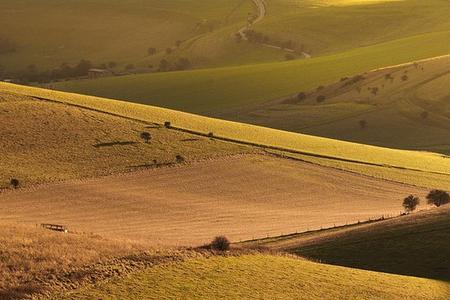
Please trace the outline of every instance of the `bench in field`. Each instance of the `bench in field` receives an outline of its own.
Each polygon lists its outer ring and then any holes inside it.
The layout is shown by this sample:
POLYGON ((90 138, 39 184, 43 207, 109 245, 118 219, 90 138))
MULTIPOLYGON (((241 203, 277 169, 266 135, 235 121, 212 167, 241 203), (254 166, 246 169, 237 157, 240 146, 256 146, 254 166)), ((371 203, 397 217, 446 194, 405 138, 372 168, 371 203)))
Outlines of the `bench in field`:
POLYGON ((63 225, 49 224, 41 224, 41 227, 50 230, 57 231, 61 232, 68 233, 68 231, 67 227, 63 225))

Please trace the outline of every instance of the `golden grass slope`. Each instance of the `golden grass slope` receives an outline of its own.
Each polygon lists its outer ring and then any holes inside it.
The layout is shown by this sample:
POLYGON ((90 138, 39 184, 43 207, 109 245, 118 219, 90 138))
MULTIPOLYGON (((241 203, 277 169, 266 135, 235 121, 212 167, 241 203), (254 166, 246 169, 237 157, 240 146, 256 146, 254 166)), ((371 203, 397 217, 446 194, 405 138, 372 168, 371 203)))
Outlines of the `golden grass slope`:
POLYGON ((69 179, 99 176, 113 173, 133 171, 142 168, 176 163, 176 156, 181 155, 188 161, 209 157, 250 151, 248 147, 219 141, 213 141, 205 137, 170 130, 148 122, 140 122, 95 111, 50 101, 40 100, 32 97, 6 92, 2 89, 0 93, 0 147, 2 155, 0 159, 0 188, 7 187, 11 178, 18 178, 22 186, 39 183, 69 179), (140 137, 140 133, 145 131, 152 135, 152 141, 147 144, 140 137))
POLYGON ((389 300, 402 300, 406 299, 415 300, 444 300, 449 298, 449 284, 433 280, 372 272, 319 264, 288 257, 264 255, 260 254, 231 257, 219 257, 193 259, 181 263, 164 266, 159 266, 132 275, 128 277, 107 282, 73 292, 68 294, 60 299, 83 299, 90 298, 113 299, 229 299, 273 299, 332 300, 340 299, 389 300))
MULTIPOLYGON (((408 183, 409 182, 420 185, 421 176, 437 175, 441 178, 428 186, 449 187, 450 160, 444 156, 433 153, 398 150, 365 145, 300 134, 216 119, 161 108, 74 94, 8 84, 0 83, 1 91, 41 98, 69 105, 102 112, 143 122, 157 123, 161 124, 169 120, 174 127, 185 129, 198 133, 206 134, 211 131, 215 136, 243 143, 275 148, 302 154, 314 159, 330 159, 335 162, 347 164, 357 164, 363 167, 382 167, 382 174, 385 178, 408 183), (397 176, 398 170, 416 172, 417 176, 410 178, 406 176, 397 176)), ((373 172, 368 172, 373 175, 380 176, 373 172)))
POLYGON ((346 224, 390 214, 397 215, 402 211, 402 199, 411 193, 424 197, 427 190, 297 161, 259 155, 243 155, 245 156, 226 157, 169 168, 161 168, 117 176, 112 176, 80 181, 70 181, 16 191, 7 191, 0 195, 0 219, 22 223, 50 223, 63 224, 74 230, 97 233, 104 236, 144 240, 154 245, 169 246, 197 246, 209 242, 212 237, 223 234, 235 241, 279 235, 285 233, 346 224))

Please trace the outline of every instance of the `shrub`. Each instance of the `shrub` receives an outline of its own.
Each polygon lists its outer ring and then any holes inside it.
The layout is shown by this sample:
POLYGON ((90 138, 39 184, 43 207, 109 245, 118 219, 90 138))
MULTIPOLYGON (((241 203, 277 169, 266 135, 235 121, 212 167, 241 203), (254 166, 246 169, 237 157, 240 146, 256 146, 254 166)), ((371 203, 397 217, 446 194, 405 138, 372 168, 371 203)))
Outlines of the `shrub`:
POLYGON ((304 92, 300 92, 297 96, 297 100, 300 102, 306 99, 306 94, 304 92))
POLYGON ((401 81, 406 81, 410 78, 406 75, 403 75, 401 79, 403 80, 401 81))
POLYGON ((151 139, 152 138, 150 133, 148 132, 142 132, 140 135, 141 139, 143 139, 146 143, 150 143, 149 142, 151 139))
POLYGON ((415 210, 417 206, 420 202, 420 200, 419 198, 414 196, 415 195, 409 195, 408 197, 404 198, 403 203, 404 204, 402 204, 405 210, 405 212, 409 213, 415 210))
POLYGON ((168 55, 172 53, 172 48, 166 48, 165 52, 167 53, 165 54, 169 54, 168 55))
POLYGON ((323 95, 319 95, 316 99, 317 102, 320 103, 325 101, 326 97, 323 95))
POLYGON ((164 121, 164 127, 169 128, 171 127, 171 122, 170 121, 166 121, 165 123, 164 121))
POLYGON ((177 163, 182 163, 186 160, 185 159, 183 156, 179 155, 177 155, 176 158, 177 163))
POLYGON ((213 138, 214 137, 214 133, 213 132, 209 132, 208 135, 208 137, 213 138))
POLYGON ((224 236, 218 236, 214 238, 214 240, 210 243, 211 249, 219 251, 226 251, 230 249, 230 241, 224 236))
POLYGON ((447 192, 440 190, 432 190, 427 196, 428 204, 435 205, 436 207, 440 207, 442 205, 448 204, 450 201, 450 196, 447 192))
POLYGON ((18 179, 14 178, 13 177, 10 181, 10 185, 14 188, 17 189, 20 185, 20 183, 18 179))

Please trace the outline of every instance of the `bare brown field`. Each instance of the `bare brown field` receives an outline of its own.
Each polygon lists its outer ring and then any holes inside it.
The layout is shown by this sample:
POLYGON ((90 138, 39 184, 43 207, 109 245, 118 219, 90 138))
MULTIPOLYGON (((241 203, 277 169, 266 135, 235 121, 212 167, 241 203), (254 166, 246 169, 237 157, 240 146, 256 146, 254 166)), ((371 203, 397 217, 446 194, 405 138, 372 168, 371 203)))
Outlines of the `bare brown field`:
POLYGON ((86 180, 69 181, 15 191, 7 191, 0 195, 0 218, 11 222, 30 223, 63 223, 73 230, 97 233, 107 237, 126 238, 138 240, 143 239, 155 245, 173 246, 178 245, 197 245, 207 242, 215 235, 225 234, 235 241, 293 232, 354 222, 386 214, 398 214, 401 210, 401 199, 411 193, 424 197, 426 190, 419 188, 381 180, 303 162, 264 155, 243 155, 198 162, 181 166, 142 171, 133 173, 86 180))

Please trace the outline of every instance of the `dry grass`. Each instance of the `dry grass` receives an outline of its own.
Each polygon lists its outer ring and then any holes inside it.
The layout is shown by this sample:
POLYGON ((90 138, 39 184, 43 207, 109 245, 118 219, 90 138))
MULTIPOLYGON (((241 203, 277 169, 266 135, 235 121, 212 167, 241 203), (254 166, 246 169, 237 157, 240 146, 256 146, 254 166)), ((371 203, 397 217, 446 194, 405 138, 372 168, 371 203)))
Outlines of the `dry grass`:
POLYGON ((30 293, 41 293, 52 288, 52 284, 57 278, 66 274, 72 274, 74 278, 82 279, 84 275, 78 271, 81 267, 96 263, 106 262, 115 257, 129 255, 143 249, 143 245, 122 241, 107 240, 97 236, 56 233, 31 226, 18 225, 2 222, 0 228, 0 299, 20 299, 30 293))
POLYGON ((354 222, 387 214, 397 214, 402 210, 401 201, 407 195, 413 193, 423 197, 426 190, 297 161, 258 155, 246 155, 200 162, 178 167, 149 170, 131 174, 79 181, 71 181, 17 191, 4 192, 0 198, 0 218, 11 221, 33 223, 62 223, 75 230, 98 233, 109 236, 143 239, 157 245, 197 245, 209 241, 213 236, 224 234, 235 241, 304 230, 354 222))

